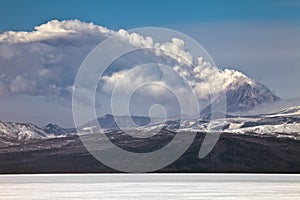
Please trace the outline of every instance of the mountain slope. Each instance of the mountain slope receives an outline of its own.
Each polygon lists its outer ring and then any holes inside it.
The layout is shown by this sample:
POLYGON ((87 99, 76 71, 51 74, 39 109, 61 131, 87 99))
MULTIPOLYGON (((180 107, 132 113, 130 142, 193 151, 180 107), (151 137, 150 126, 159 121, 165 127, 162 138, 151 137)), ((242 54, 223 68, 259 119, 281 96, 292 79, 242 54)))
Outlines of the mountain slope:
POLYGON ((52 134, 53 134, 57 136, 72 134, 75 134, 77 132, 76 129, 77 128, 63 128, 55 124, 49 123, 49 124, 41 128, 47 133, 52 134))
POLYGON ((152 120, 148 117, 142 116, 116 116, 109 114, 107 114, 103 116, 96 119, 98 120, 93 120, 89 122, 88 122, 80 128, 83 132, 90 133, 94 133, 96 127, 98 122, 102 129, 113 130, 119 130, 119 128, 118 123, 120 125, 123 127, 129 128, 130 127, 134 127, 134 124, 131 123, 133 122, 138 126, 144 126, 150 123, 151 121, 152 120))
MULTIPOLYGON (((229 113, 242 112, 249 111, 260 105, 273 103, 280 100, 280 98, 274 94, 265 86, 259 83, 252 81, 248 82, 244 81, 230 85, 226 91, 226 100, 222 99, 224 97, 214 100, 214 106, 218 107, 220 103, 226 103, 226 112, 229 113)), ((201 115, 206 115, 211 113, 211 103, 206 108, 201 111, 201 115)))
MULTIPOLYGON (((260 136, 285 137, 287 137, 299 140, 300 138, 300 106, 293 107, 287 108, 278 112, 270 114, 265 114, 242 116, 232 116, 228 117, 224 120, 225 124, 223 130, 225 132, 235 134, 244 134, 260 136)), ((199 124, 199 130, 208 131, 207 127, 210 122, 208 121, 199 124)))
POLYGON ((5 122, 0 122, 0 133, 1 137, 3 137, 11 139, 24 140, 37 139, 41 139, 45 138, 54 137, 55 135, 47 133, 42 129, 32 124, 28 123, 23 123, 5 122))
POLYGON ((250 84, 248 83, 244 83, 235 88, 230 88, 230 89, 226 91, 226 96, 227 112, 248 111, 252 109, 258 105, 269 103, 273 103, 281 99, 275 95, 265 86, 259 83, 250 84))
POLYGON ((53 124, 49 124, 46 126, 42 128, 39 127, 30 123, 25 123, 5 122, 1 122, 0 120, 0 137, 3 138, 15 140, 24 141, 35 139, 46 139, 59 137, 63 137, 76 132, 76 129, 64 129, 58 126, 53 124))

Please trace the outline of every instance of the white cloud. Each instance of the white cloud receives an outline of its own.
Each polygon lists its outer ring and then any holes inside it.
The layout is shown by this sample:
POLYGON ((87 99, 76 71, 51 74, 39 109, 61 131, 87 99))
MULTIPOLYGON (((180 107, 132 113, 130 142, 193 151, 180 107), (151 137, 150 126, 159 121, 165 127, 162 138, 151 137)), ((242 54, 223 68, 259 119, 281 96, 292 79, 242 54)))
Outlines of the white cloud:
POLYGON ((5 32, 0 35, 0 42, 5 43, 21 43, 36 42, 45 40, 54 39, 61 37, 71 36, 75 34, 80 34, 84 33, 89 34, 113 34, 114 32, 104 27, 96 25, 92 23, 84 23, 78 20, 63 20, 65 21, 52 20, 45 24, 40 25, 35 27, 35 31, 30 32, 20 31, 16 32, 12 31, 5 32))
POLYGON ((184 50, 184 41, 181 39, 176 38, 172 38, 172 41, 161 44, 160 49, 168 56, 178 61, 179 64, 183 64, 190 65, 193 63, 193 59, 192 54, 184 50))
POLYGON ((152 38, 150 37, 145 37, 139 34, 135 33, 129 33, 123 29, 120 29, 117 34, 122 38, 126 39, 131 44, 138 47, 143 48, 153 48, 154 43, 152 38))
MULTIPOLYGON (((136 33, 129 33, 122 29, 117 33, 131 44, 137 47, 144 48, 150 48, 155 54, 157 56, 165 58, 170 58, 177 63, 173 68, 179 75, 185 78, 194 89, 200 99, 209 100, 210 95, 216 95, 221 92, 223 92, 229 87, 235 87, 238 83, 243 82, 254 83, 249 78, 240 72, 234 70, 224 69, 226 70, 221 70, 207 61, 204 60, 203 57, 193 58, 192 54, 186 49, 185 43, 182 39, 176 38, 172 38, 171 40, 164 43, 157 43, 151 38, 142 36, 136 33)), ((103 86, 106 91, 114 88, 114 82, 125 77, 123 77, 127 71, 118 71, 111 75, 104 77, 105 84, 103 86)), ((140 78, 132 77, 126 77, 126 84, 124 81, 124 89, 130 85, 135 85, 140 78)), ((153 71, 152 74, 143 74, 143 76, 153 76, 153 71)), ((141 84, 146 80, 138 81, 138 84, 141 84)))
MULTIPOLYGON (((126 113, 126 103, 134 103, 136 110, 146 110, 144 113, 135 113, 140 115, 147 114, 147 105, 158 104, 168 108, 168 113, 172 113, 177 116, 180 111, 173 108, 183 108, 180 110, 186 114, 195 115, 197 110, 195 107, 196 98, 193 94, 183 78, 173 71, 170 67, 153 64, 138 66, 130 70, 124 70, 116 72, 111 75, 102 77, 103 82, 100 90, 106 94, 110 95, 113 93, 114 104, 114 106, 118 107, 119 114, 126 113), (141 99, 140 103, 137 102, 141 99), (179 102, 182 104, 179 106, 179 102)), ((110 102, 102 102, 106 107, 110 107, 110 102)), ((99 101, 104 98, 100 94, 99 101)))
POLYGON ((81 22, 77 20, 61 21, 54 20, 40 26, 35 27, 35 31, 29 32, 15 32, 11 31, 0 34, 0 72, 6 76, 1 78, 1 91, 0 95, 9 93, 14 94, 25 94, 35 96, 46 96, 52 98, 63 98, 67 97, 70 101, 71 92, 70 87, 72 87, 76 73, 81 63, 85 57, 98 43, 102 41, 114 32, 103 27, 88 23, 81 22))
POLYGON ((190 52, 186 51, 185 48, 185 44, 183 40, 178 38, 172 38, 171 41, 163 43, 154 42, 152 37, 145 37, 139 34, 135 33, 130 33, 122 29, 120 30, 119 30, 117 34, 122 38, 128 41, 128 43, 137 47, 142 48, 151 48, 157 56, 161 56, 163 55, 171 58, 178 62, 179 64, 183 64, 190 65, 193 63, 193 58, 190 52))
MULTIPOLYGON (((0 95, 8 93, 15 94, 25 94, 35 96, 44 96, 52 98, 70 98, 76 73, 81 63, 88 53, 100 42, 116 33, 122 39, 126 41, 130 44, 140 48, 149 48, 153 55, 165 64, 170 64, 169 60, 172 60, 171 66, 180 76, 184 77, 197 93, 199 99, 208 99, 211 92, 216 94, 235 84, 240 81, 252 81, 240 72, 226 69, 221 70, 207 62, 202 57, 194 58, 187 48, 185 42, 179 38, 171 38, 171 40, 162 43, 156 42, 153 38, 135 33, 130 33, 122 29, 116 32, 92 23, 86 23, 75 20, 61 21, 53 20, 45 24, 35 27, 35 30, 31 32, 15 32, 11 31, 0 34, 0 69, 2 73, 6 75, 0 79, 0 95)), ((123 91, 128 90, 128 87, 135 87, 149 81, 154 81, 163 85, 167 81, 173 82, 178 91, 182 90, 181 85, 176 83, 177 79, 173 79, 166 76, 163 79, 160 71, 154 68, 138 72, 139 74, 124 76, 128 69, 123 68, 129 61, 125 59, 121 59, 117 71, 103 77, 102 91, 110 93, 118 80, 122 79, 123 91)), ((139 52, 138 57, 133 55, 130 59, 138 59, 147 61, 151 60, 148 54, 139 52)), ((145 97, 155 94, 161 95, 162 90, 153 86, 150 93, 144 93, 145 97)), ((182 98, 187 96, 183 91, 182 98)))

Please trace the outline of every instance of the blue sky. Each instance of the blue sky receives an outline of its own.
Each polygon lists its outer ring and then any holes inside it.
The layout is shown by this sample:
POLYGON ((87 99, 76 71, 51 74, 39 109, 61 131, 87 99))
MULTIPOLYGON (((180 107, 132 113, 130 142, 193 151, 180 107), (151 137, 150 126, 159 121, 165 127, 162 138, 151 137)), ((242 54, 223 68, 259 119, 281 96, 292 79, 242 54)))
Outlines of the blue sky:
POLYGON ((53 19, 72 19, 76 18, 87 22, 91 21, 108 27, 112 29, 126 28, 127 29, 142 26, 169 26, 193 23, 214 22, 236 22, 255 21, 298 22, 300 21, 300 14, 299 10, 300 4, 300 0, 247 0, 243 1, 237 0, 212 0, 208 1, 194 0, 166 0, 160 1, 156 0, 97 0, 93 1, 73 0, 11 0, 2 0, 0 10, 0 30, 30 30, 35 26, 53 19))

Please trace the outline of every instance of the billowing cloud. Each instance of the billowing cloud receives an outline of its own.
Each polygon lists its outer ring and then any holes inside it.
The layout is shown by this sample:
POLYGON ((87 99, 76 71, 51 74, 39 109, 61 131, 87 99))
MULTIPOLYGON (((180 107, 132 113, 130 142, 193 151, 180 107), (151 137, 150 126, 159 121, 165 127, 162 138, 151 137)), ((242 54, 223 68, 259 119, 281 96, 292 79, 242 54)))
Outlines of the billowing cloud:
MULTIPOLYGON (((136 47, 149 49, 148 53, 142 51, 132 55, 125 59, 120 59, 116 62, 119 67, 102 78, 102 83, 100 91, 107 93, 111 93, 118 81, 122 80, 124 91, 130 87, 135 87, 151 80, 163 85, 168 81, 173 83, 172 87, 181 92, 181 98, 188 98, 188 95, 183 91, 182 85, 168 76, 163 76, 161 71, 155 68, 137 72, 140 74, 127 75, 128 70, 125 66, 133 60, 140 59, 140 63, 151 60, 161 62, 168 65, 191 85, 200 100, 208 100, 211 93, 217 94, 223 91, 229 87, 232 87, 242 81, 253 82, 243 74, 237 71, 226 69, 222 71, 201 57, 195 58, 187 48, 184 40, 175 37, 167 41, 160 43, 150 37, 141 35, 137 33, 130 33, 122 29, 118 31, 113 31, 101 26, 74 20, 60 21, 54 20, 36 27, 33 32, 17 32, 9 31, 0 34, 0 95, 9 94, 14 95, 23 94, 33 96, 42 96, 47 98, 59 100, 64 99, 70 100, 72 89, 77 71, 81 63, 91 50, 99 43, 109 37, 116 34, 121 39, 136 47)), ((150 92, 143 94, 146 96, 161 95, 165 92, 160 87, 150 86, 150 92)))
POLYGON ((87 54, 100 42, 114 32, 103 27, 95 25, 91 23, 84 23, 77 20, 63 21, 61 22, 54 20, 40 26, 35 27, 35 31, 29 32, 15 32, 11 31, 0 34, 0 95, 5 93, 18 94, 25 94, 35 96, 44 96, 52 98, 59 98, 70 97, 70 87, 73 85, 76 73, 81 63, 87 54))
MULTIPOLYGON (((127 40, 129 44, 142 48, 150 48, 153 53, 158 57, 163 58, 167 60, 171 58, 174 62, 170 66, 191 85, 196 93, 199 99, 208 100, 213 95, 223 92, 230 87, 236 87, 238 84, 246 82, 250 84, 255 83, 242 73, 235 70, 226 69, 224 70, 220 70, 202 57, 193 58, 192 53, 188 51, 184 41, 179 38, 171 38, 171 40, 164 43, 155 42, 153 38, 142 36, 136 33, 129 33, 125 30, 121 30, 116 33, 124 39, 127 40)), ((103 86, 103 90, 113 89, 115 85, 120 79, 124 79, 124 89, 135 86, 137 82, 141 84, 148 79, 155 76, 161 76, 154 71, 140 75, 144 78, 134 76, 130 77, 125 68, 124 71, 117 71, 110 75, 103 77, 104 82, 103 86)), ((163 63, 166 60, 159 60, 163 63)), ((158 82, 162 80, 154 80, 158 82)), ((165 62, 169 65, 171 63, 165 62)))
MULTIPOLYGON (((135 67, 129 70, 124 70, 102 77, 103 82, 100 88, 100 96, 96 98, 99 102, 104 99, 101 95, 106 94, 113 97, 113 106, 118 113, 113 114, 120 114, 125 113, 130 104, 134 105, 135 109, 131 110, 135 115, 139 115, 147 113, 152 104, 161 104, 167 111, 166 113, 171 116, 179 116, 181 111, 184 114, 191 114, 195 115, 198 113, 194 106, 198 106, 196 95, 192 92, 192 88, 190 87, 188 82, 169 67, 163 65, 153 64, 147 64, 135 67), (137 110, 143 112, 136 112, 137 110)), ((102 102, 105 107, 110 107, 110 102, 102 102)))
POLYGON ((1 43, 16 44, 42 41, 67 37, 72 38, 76 38, 82 41, 82 38, 78 38, 75 36, 86 34, 87 36, 96 35, 105 35, 107 36, 114 33, 113 31, 101 26, 95 25, 92 23, 84 23, 78 20, 67 20, 63 21, 53 20, 45 24, 40 25, 35 27, 35 31, 29 32, 21 31, 17 32, 11 31, 5 32, 0 35, 0 39, 1 43))

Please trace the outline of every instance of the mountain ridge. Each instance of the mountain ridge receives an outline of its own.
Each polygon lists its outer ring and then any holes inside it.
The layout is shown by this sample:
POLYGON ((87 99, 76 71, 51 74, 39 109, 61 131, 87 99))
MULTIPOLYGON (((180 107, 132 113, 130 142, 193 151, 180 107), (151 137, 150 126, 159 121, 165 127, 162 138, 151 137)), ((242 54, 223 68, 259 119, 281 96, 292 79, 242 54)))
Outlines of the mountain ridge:
MULTIPOLYGON (((208 115, 193 119, 184 119, 176 118, 166 119, 165 121, 152 119, 150 117, 140 116, 115 116, 108 114, 91 121, 80 128, 84 134, 97 133, 97 126, 96 122, 100 124, 101 128, 107 132, 120 131, 124 128, 130 130, 138 130, 142 133, 143 132, 158 130, 183 131, 209 132, 209 124, 214 124, 221 127, 220 131, 235 134, 248 134, 260 136, 288 137, 296 139, 300 139, 300 105, 286 108, 274 113, 239 116, 226 114, 224 119, 215 119, 211 120, 211 115, 208 115), (116 117, 120 124, 124 125, 121 130, 116 122, 116 117), (131 126, 132 121, 138 124, 136 126, 131 126), (128 122, 131 117, 132 120, 129 124, 128 122)), ((63 128, 55 124, 49 124, 43 127, 39 127, 30 123, 0 122, 0 137, 10 139, 24 141, 39 139, 47 139, 71 136, 78 134, 76 128, 63 128)))

